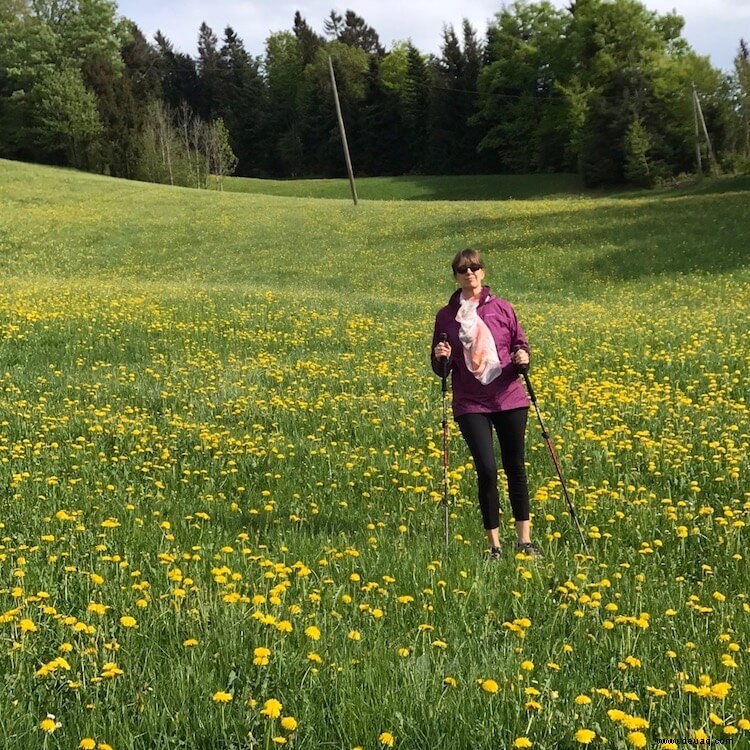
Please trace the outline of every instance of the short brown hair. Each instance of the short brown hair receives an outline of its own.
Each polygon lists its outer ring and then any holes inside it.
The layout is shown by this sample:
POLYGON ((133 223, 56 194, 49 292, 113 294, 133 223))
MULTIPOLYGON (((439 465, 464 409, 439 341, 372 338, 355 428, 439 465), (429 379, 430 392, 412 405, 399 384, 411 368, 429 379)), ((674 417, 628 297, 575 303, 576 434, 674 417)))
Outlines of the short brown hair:
POLYGON ((452 261, 452 271, 455 276, 459 267, 463 265, 478 264, 484 268, 484 264, 478 251, 469 247, 458 252, 454 257, 452 261))

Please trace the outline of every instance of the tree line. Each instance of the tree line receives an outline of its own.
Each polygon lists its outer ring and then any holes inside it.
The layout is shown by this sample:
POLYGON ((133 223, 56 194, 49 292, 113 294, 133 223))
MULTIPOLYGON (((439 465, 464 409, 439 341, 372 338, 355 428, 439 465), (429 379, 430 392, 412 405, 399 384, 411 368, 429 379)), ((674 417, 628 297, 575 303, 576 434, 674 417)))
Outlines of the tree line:
POLYGON ((750 168, 750 50, 740 39, 732 71, 725 74, 692 50, 682 35, 684 20, 674 13, 659 15, 635 0, 572 0, 566 8, 520 0, 501 8, 482 39, 466 20, 459 29, 444 27, 438 54, 423 54, 409 40, 384 48, 375 29, 353 11, 331 12, 317 32, 298 11, 289 30, 269 34, 262 55, 252 56, 235 30, 226 26, 221 39, 205 22, 199 27, 197 58, 177 50, 162 31, 148 41, 135 23, 119 16, 113 0, 0 0, 0 156, 73 167, 134 179, 204 187, 210 174, 267 177, 335 177, 345 173, 328 68, 332 58, 355 173, 366 175, 576 172, 587 185, 649 184, 696 169, 696 146, 716 169, 739 170, 750 168), (697 128, 699 106, 712 147, 697 128))

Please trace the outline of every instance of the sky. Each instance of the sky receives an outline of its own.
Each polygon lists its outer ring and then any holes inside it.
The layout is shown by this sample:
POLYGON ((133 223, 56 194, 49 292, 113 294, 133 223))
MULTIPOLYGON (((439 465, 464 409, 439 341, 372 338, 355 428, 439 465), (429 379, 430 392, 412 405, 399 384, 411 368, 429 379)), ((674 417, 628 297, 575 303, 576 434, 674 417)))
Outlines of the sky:
MULTIPOLYGON (((196 55, 198 30, 204 20, 221 40, 225 26, 231 26, 244 43, 250 55, 263 55, 265 40, 271 32, 292 31, 294 14, 298 10, 312 28, 322 34, 324 21, 334 8, 341 16, 350 8, 376 30, 383 45, 389 50, 394 42, 409 39, 422 53, 439 52, 443 26, 451 24, 460 32, 463 19, 467 17, 482 38, 485 34, 488 23, 503 6, 503 0, 347 0, 342 5, 335 0, 118 0, 118 13, 135 22, 150 40, 158 29, 183 53, 196 55)), ((641 0, 647 8, 662 14, 675 11, 685 19, 683 36, 698 54, 710 57, 713 66, 730 72, 739 47, 740 37, 750 42, 750 0, 641 0)), ((564 7, 570 0, 551 0, 555 6, 564 7)))

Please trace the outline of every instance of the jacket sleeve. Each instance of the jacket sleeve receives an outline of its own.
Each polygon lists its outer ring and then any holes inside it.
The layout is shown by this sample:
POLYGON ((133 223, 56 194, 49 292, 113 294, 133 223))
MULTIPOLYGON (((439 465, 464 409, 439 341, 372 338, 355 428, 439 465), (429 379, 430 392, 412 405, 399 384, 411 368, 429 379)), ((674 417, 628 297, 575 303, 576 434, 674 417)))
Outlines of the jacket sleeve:
POLYGON ((511 312, 511 353, 518 348, 522 348, 530 354, 530 348, 528 340, 518 319, 515 311, 511 304, 510 308, 511 312))
POLYGON ((434 355, 434 349, 441 339, 441 334, 446 332, 441 328, 440 321, 440 314, 436 318, 435 323, 430 351, 431 366, 434 373, 440 377, 447 376, 451 370, 453 365, 453 354, 446 360, 438 360, 434 355))

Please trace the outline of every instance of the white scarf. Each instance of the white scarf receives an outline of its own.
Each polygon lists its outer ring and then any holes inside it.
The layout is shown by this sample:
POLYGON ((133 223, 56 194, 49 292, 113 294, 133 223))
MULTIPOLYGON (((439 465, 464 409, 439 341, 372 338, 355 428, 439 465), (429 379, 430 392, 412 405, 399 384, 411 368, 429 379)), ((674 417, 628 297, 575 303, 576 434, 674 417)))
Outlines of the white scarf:
POLYGON ((472 300, 466 300, 462 298, 459 310, 455 318, 460 325, 459 338, 463 345, 465 362, 468 370, 482 385, 487 385, 496 379, 502 372, 495 341, 487 325, 477 314, 478 303, 472 300))

